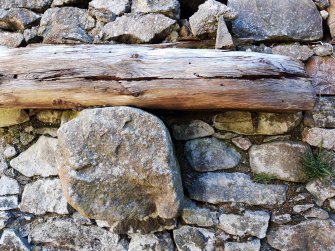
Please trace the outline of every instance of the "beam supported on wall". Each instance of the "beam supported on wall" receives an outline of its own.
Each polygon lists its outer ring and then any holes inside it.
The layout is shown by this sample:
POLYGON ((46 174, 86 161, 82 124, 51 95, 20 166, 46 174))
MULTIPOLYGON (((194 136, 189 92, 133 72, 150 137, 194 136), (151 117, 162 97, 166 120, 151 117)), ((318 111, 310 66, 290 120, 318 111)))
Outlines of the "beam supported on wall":
POLYGON ((229 52, 206 49, 157 48, 146 46, 114 45, 78 45, 74 46, 58 45, 43 45, 16 49, 0 48, 0 108, 45 108, 64 109, 97 106, 113 106, 126 105, 154 109, 192 110, 207 109, 230 109, 284 112, 291 111, 311 110, 314 106, 315 96, 310 81, 305 75, 304 67, 301 62, 284 56, 263 54, 247 52, 229 52))

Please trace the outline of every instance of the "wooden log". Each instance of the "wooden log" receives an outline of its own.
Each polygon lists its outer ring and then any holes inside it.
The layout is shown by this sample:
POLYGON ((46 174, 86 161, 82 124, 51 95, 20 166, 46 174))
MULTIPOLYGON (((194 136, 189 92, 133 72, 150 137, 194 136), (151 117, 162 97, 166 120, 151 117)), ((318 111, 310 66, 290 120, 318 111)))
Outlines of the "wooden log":
POLYGON ((283 56, 241 52, 225 52, 214 50, 178 49, 174 48, 160 49, 143 46, 105 45, 100 46, 88 45, 78 46, 46 46, 11 49, 0 48, 0 107, 7 108, 49 108, 64 109, 81 107, 126 105, 154 109, 194 110, 205 109, 229 109, 271 111, 288 111, 311 110, 314 105, 314 95, 310 82, 305 76, 304 67, 300 62, 283 56))

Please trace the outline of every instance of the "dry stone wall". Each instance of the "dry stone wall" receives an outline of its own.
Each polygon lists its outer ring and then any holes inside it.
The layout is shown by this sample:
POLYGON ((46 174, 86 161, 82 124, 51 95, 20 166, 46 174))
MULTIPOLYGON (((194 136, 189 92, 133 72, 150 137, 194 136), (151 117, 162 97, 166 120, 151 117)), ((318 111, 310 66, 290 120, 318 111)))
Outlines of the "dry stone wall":
POLYGON ((193 251, 259 251, 285 250, 294 251, 335 250, 335 181, 331 175, 324 179, 313 178, 305 166, 318 157, 335 171, 335 64, 332 41, 335 36, 335 1, 321 0, 250 1, 240 0, 216 1, 163 0, 159 1, 137 0, 0 0, 0 45, 12 47, 29 46, 35 43, 67 44, 88 43, 150 43, 191 41, 196 44, 206 40, 215 48, 285 55, 303 61, 318 99, 314 111, 289 113, 281 113, 238 111, 145 111, 131 107, 112 107, 75 110, 0 109, 0 250, 66 251, 70 250, 193 251), (315 157, 306 164, 306 156, 315 157))

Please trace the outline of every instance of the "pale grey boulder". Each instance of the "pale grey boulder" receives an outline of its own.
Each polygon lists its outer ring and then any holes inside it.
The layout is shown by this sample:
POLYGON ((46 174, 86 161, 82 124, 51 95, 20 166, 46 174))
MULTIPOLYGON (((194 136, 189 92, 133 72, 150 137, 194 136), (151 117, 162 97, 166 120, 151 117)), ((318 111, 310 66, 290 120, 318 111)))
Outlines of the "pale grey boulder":
POLYGON ((248 174, 240 173, 204 173, 192 178, 185 180, 185 186, 190 198, 199 201, 215 204, 230 202, 239 202, 251 205, 262 205, 271 206, 283 204, 286 200, 287 185, 267 185, 253 182, 248 174))
POLYGON ((21 31, 21 32, 28 28, 30 28, 33 26, 38 25, 41 16, 27 9, 21 8, 12 8, 8 10, 2 9, 0 9, 0 28, 3 29, 15 31, 21 31))
POLYGON ((47 10, 45 9, 49 8, 53 0, 1 0, 0 3, 0 8, 4 9, 17 8, 24 8, 33 10, 41 12, 47 10))
POLYGON ((39 176, 45 177, 54 176, 58 175, 57 167, 55 157, 57 146, 57 139, 49 137, 44 136, 40 136, 36 143, 29 148, 18 156, 10 161, 10 165, 19 172, 28 177, 39 176))
POLYGON ((69 214, 67 202, 62 192, 61 185, 59 179, 41 179, 31 183, 27 184, 24 189, 19 207, 21 211, 31 213, 37 215, 42 215, 46 213, 69 214))
POLYGON ((130 11, 131 2, 128 0, 94 0, 90 2, 89 3, 89 14, 94 17, 99 21, 106 23, 114 21, 117 16, 120 16, 130 11))
POLYGON ((29 232, 29 242, 35 245, 42 245, 47 248, 54 248, 58 250, 82 250, 89 251, 106 250, 124 251, 128 250, 128 243, 119 236, 101 228, 96 226, 84 226, 74 223, 74 221, 70 219, 54 219, 37 225, 29 232))
POLYGON ((331 220, 308 220, 295 225, 283 225, 277 228, 271 230, 267 236, 267 240, 270 245, 274 248, 283 251, 307 250, 314 251, 314 250, 331 251, 335 249, 335 222, 331 220))
POLYGON ((318 10, 312 0, 280 0, 282 1, 272 0, 267 1, 259 0, 250 1, 240 0, 228 0, 228 7, 235 9, 238 13, 237 19, 232 22, 232 31, 234 35, 240 38, 249 39, 260 41, 269 40, 278 42, 279 41, 305 41, 305 42, 321 40, 323 36, 322 18, 318 10))
POLYGON ((93 42, 93 38, 87 32, 94 28, 95 24, 95 20, 90 16, 88 14, 86 10, 74 7, 67 7, 57 8, 49 8, 43 15, 41 19, 38 35, 43 37, 43 42, 46 43, 56 44, 71 43, 71 44, 78 43, 89 43, 93 42))
POLYGON ((174 19, 179 19, 180 17, 180 5, 178 0, 153 0, 155 1, 149 0, 134 0, 132 1, 131 12, 134 13, 158 13, 163 14, 174 19))
POLYGON ((18 233, 17 231, 10 229, 5 229, 2 234, 1 238, 0 239, 0 250, 21 251, 29 251, 32 249, 31 248, 27 240, 22 238, 18 233))
POLYGON ((18 196, 16 195, 11 195, 7 196, 0 196, 0 211, 2 211, 14 209, 18 208, 19 203, 18 200, 18 196))
POLYGON ((173 146, 169 132, 161 120, 154 116, 139 109, 127 107, 112 107, 114 108, 91 109, 82 111, 78 117, 63 125, 58 131, 59 148, 57 160, 59 167, 59 173, 64 193, 69 203, 83 215, 89 218, 106 221, 111 224, 116 221, 130 220, 142 220, 154 214, 166 219, 172 219, 178 216, 183 198, 183 192, 178 162, 175 157, 173 146))
POLYGON ((295 43, 293 44, 289 44, 277 45, 272 48, 272 53, 275 54, 287 56, 303 61, 305 61, 309 59, 310 57, 314 55, 314 53, 312 49, 309 46, 305 45, 300 45, 299 43, 295 43))
POLYGON ((235 149, 228 146, 222 141, 216 138, 212 137, 213 138, 206 138, 194 139, 186 142, 184 151, 187 159, 189 163, 193 169, 200 172, 213 171, 233 168, 239 164, 241 157, 239 153, 235 149))
POLYGON ((220 16, 219 18, 217 31, 215 47, 217 49, 234 49, 235 47, 232 36, 231 35, 229 31, 223 16, 220 16))
POLYGON ((106 24, 103 28, 101 32, 101 37, 103 41, 115 41, 125 43, 147 43, 160 42, 164 40, 170 33, 178 28, 176 20, 172 19, 161 14, 149 13, 151 14, 126 14, 118 18, 114 21, 106 24))
POLYGON ((322 206, 324 202, 325 201, 330 198, 335 197, 335 182, 334 180, 330 181, 326 180, 322 180, 316 179, 318 180, 309 181, 311 182, 307 183, 306 188, 314 197, 317 205, 320 206, 322 206))
POLYGON ((178 140, 187 140, 206 137, 214 134, 214 130, 210 125, 205 122, 201 120, 193 120, 191 121, 182 123, 174 124, 172 126, 172 133, 175 139, 178 140))
POLYGON ((218 227, 223 230, 227 233, 234 235, 243 236, 253 236, 257 237, 261 239, 266 237, 266 233, 268 228, 270 217, 270 213, 263 211, 252 211, 248 210, 242 215, 228 214, 224 214, 220 215, 219 219, 219 223, 218 227))
POLYGON ((302 134, 302 141, 308 143, 309 145, 321 148, 335 151, 335 129, 328 129, 313 127, 315 128, 305 128, 302 134))
POLYGON ((236 18, 237 13, 234 9, 227 6, 217 1, 213 0, 208 0, 199 6, 198 11, 192 15, 189 19, 191 29, 193 36, 202 38, 211 37, 216 37, 218 27, 219 17, 223 16, 225 20, 230 21, 236 18))
POLYGON ((251 147, 249 151, 250 165, 253 172, 257 174, 265 174, 276 177, 278 179, 294 182, 305 182, 307 179, 305 168, 302 163, 302 160, 307 153, 311 151, 310 147, 306 144, 298 142, 285 141, 281 142, 268 143, 260 145, 255 145, 251 147))
POLYGON ((19 32, 15 32, 1 31, 0 29, 0 46, 4 46, 14 48, 19 47, 24 44, 24 35, 19 32))
POLYGON ((146 251, 150 250, 155 251, 175 251, 175 248, 174 243, 169 233, 164 232, 162 233, 143 235, 139 234, 131 235, 131 240, 129 244, 129 247, 128 251, 146 251))
POLYGON ((20 187, 18 182, 14 179, 4 175, 2 175, 0 179, 0 196, 8 195, 12 195, 19 194, 20 190, 20 187))

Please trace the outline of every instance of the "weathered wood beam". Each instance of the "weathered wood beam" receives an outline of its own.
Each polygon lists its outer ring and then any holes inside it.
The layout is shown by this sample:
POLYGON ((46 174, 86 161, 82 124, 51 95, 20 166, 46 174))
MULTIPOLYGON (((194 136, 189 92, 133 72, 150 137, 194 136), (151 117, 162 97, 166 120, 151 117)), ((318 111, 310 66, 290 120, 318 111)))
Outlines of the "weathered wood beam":
POLYGON ((303 65, 298 61, 283 56, 241 52, 224 52, 215 50, 183 49, 169 48, 161 49, 139 46, 109 45, 82 45, 78 46, 50 46, 30 47, 15 49, 0 48, 0 107, 41 108, 54 108, 59 109, 98 106, 128 105, 145 108, 158 109, 194 110, 205 109, 231 109, 273 111, 288 111, 311 110, 314 105, 314 94, 310 81, 306 78, 303 65))

